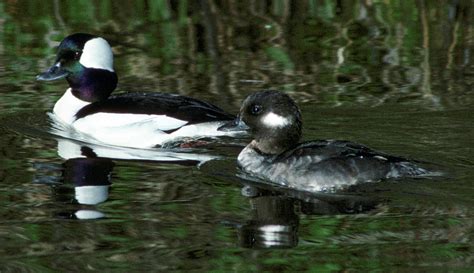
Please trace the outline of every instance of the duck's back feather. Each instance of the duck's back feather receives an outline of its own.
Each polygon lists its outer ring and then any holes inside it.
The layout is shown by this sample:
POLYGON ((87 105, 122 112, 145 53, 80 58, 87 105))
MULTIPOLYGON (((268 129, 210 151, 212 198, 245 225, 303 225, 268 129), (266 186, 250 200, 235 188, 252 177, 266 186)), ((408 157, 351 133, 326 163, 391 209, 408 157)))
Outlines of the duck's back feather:
POLYGON ((385 161, 388 163, 404 162, 409 160, 402 157, 395 156, 379 152, 360 144, 348 141, 338 140, 316 140, 314 141, 304 142, 299 144, 293 148, 286 151, 276 157, 275 160, 278 161, 284 160, 292 157, 317 156, 321 161, 333 158, 343 157, 344 158, 352 157, 375 158, 385 161))
POLYGON ((187 121, 187 125, 206 122, 230 120, 236 117, 227 113, 215 105, 193 98, 184 96, 162 93, 157 93, 129 93, 113 96, 105 100, 93 103, 82 108, 76 115, 76 119, 80 119, 90 115, 101 113, 134 114, 165 115, 177 119, 187 121))

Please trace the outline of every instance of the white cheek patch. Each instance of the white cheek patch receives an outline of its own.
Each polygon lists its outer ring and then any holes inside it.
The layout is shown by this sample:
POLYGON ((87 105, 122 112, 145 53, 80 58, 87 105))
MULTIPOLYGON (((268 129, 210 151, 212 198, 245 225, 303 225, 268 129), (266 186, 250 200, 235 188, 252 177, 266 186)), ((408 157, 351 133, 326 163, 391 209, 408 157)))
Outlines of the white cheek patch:
POLYGON ((85 43, 81 57, 79 61, 82 65, 88 68, 95 68, 108 70, 112 72, 114 71, 113 66, 113 54, 110 46, 107 41, 102 38, 98 37, 90 40, 85 43))
POLYGON ((264 116, 262 120, 263 124, 264 124, 269 127, 285 127, 291 124, 291 120, 290 119, 279 115, 272 112, 270 112, 264 116))

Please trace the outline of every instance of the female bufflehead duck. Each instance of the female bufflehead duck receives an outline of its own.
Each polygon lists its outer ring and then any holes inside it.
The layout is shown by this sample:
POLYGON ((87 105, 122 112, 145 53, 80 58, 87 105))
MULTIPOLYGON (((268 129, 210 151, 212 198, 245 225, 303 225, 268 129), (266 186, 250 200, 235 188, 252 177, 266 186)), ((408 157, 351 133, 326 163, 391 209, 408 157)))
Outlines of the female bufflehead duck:
POLYGON ((214 105, 193 98, 177 95, 158 93, 130 93, 109 97, 117 84, 117 77, 113 67, 113 54, 111 48, 106 40, 100 37, 83 33, 76 33, 65 38, 59 45, 55 64, 45 72, 37 76, 37 80, 50 81, 65 78, 70 85, 65 94, 56 103, 53 110, 54 118, 82 133, 100 142, 113 145, 141 148, 160 146, 167 142, 171 142, 180 138, 191 137, 220 136, 224 134, 216 129, 226 121, 236 118, 214 105))
POLYGON ((234 121, 222 126, 219 130, 229 131, 237 129, 249 129, 254 139, 241 152, 238 157, 238 165, 247 173, 260 179, 268 180, 281 185, 309 191, 329 191, 360 182, 366 182, 375 181, 387 178, 410 177, 431 175, 432 173, 403 158, 380 153, 362 145, 348 141, 328 140, 321 140, 299 143, 302 133, 302 124, 300 110, 293 100, 287 95, 277 91, 261 91, 248 96, 244 101, 241 107, 240 113, 234 121))

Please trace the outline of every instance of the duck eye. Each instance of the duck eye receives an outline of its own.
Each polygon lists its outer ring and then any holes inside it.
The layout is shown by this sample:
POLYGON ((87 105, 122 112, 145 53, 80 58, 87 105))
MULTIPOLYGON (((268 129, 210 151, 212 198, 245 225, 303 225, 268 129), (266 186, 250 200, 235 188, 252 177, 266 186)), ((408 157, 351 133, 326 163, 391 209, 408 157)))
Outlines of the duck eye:
POLYGON ((80 51, 75 51, 74 54, 74 59, 76 60, 80 59, 81 55, 82 52, 80 51))
POLYGON ((251 113, 252 115, 256 115, 260 114, 263 108, 261 105, 256 105, 258 104, 254 105, 251 108, 251 113))
POLYGON ((65 51, 60 53, 60 59, 65 60, 63 61, 79 60, 82 54, 82 52, 80 51, 65 51))

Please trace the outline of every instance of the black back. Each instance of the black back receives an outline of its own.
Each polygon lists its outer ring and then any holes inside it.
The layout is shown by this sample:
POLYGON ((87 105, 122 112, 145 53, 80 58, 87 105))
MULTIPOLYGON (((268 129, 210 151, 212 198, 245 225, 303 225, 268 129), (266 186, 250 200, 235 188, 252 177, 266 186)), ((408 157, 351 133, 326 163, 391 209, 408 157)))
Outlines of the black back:
POLYGON ((227 113, 215 105, 193 98, 184 96, 169 94, 152 92, 154 93, 126 93, 111 97, 105 100, 96 102, 84 107, 76 113, 76 118, 79 119, 98 112, 115 113, 146 114, 164 115, 186 121, 190 124, 215 121, 231 120, 236 117, 227 113))
POLYGON ((404 162, 413 161, 401 157, 390 155, 373 150, 363 145, 349 141, 333 140, 317 140, 315 141, 311 141, 298 144, 297 146, 282 153, 275 158, 276 161, 281 160, 285 160, 294 156, 300 157, 309 156, 317 156, 324 160, 331 158, 349 158, 353 157, 376 158, 376 157, 383 158, 388 163, 404 162))

